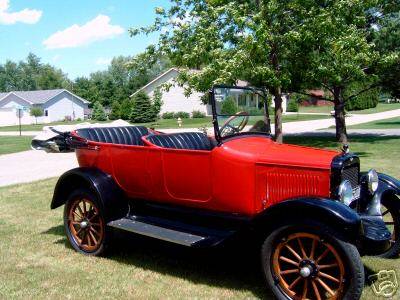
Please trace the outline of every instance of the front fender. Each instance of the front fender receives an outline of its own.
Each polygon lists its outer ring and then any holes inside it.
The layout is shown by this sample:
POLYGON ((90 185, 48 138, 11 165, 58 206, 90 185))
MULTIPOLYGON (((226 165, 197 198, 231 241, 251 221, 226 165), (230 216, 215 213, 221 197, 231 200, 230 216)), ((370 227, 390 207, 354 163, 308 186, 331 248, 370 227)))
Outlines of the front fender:
POLYGON ((265 228, 265 226, 273 227, 285 222, 290 222, 293 220, 300 220, 307 219, 317 221, 335 229, 345 239, 353 242, 357 241, 362 233, 362 229, 360 216, 353 210, 340 202, 329 199, 321 198, 298 198, 281 202, 268 208, 256 217, 254 221, 256 226, 259 228, 265 228))
POLYGON ((56 184, 51 205, 51 209, 54 209, 63 205, 64 205, 72 191, 79 188, 87 188, 93 191, 97 196, 107 221, 119 216, 122 216, 128 212, 128 206, 123 192, 111 176, 96 168, 89 168, 83 167, 81 168, 76 168, 68 171, 61 176, 56 184))

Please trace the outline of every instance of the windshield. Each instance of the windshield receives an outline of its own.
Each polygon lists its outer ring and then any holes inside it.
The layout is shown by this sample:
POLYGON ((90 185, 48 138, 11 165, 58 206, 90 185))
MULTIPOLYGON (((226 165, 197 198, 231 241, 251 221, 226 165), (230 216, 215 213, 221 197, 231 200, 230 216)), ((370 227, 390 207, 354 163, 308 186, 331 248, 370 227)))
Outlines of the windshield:
POLYGON ((257 89, 232 87, 214 87, 214 101, 216 117, 218 124, 218 133, 220 138, 230 137, 238 134, 249 133, 249 132, 256 133, 270 134, 270 125, 268 113, 267 95, 265 91, 257 89))

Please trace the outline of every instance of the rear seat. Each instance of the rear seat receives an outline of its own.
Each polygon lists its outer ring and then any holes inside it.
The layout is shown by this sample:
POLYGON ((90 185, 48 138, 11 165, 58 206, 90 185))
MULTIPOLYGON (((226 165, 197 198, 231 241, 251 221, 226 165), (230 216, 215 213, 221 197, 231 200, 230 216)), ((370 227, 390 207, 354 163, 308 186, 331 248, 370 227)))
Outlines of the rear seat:
POLYGON ((77 135, 88 140, 97 142, 119 144, 133 145, 137 145, 144 146, 143 142, 141 138, 142 137, 149 134, 149 132, 147 128, 143 126, 125 126, 123 127, 103 127, 85 128, 77 129, 76 131, 77 135))
POLYGON ((197 150, 212 150, 212 144, 208 137, 204 134, 199 132, 186 132, 184 133, 180 133, 157 135, 150 135, 146 137, 148 141, 158 146, 166 148, 184 149, 197 150))

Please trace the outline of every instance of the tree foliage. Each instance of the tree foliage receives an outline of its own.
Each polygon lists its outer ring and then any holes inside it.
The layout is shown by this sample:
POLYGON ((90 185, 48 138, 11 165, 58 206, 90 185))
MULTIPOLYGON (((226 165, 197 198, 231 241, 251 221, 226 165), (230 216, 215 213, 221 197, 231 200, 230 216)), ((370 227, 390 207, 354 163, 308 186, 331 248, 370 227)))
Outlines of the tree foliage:
POLYGON ((154 111, 154 109, 149 96, 143 92, 141 91, 133 96, 133 102, 131 114, 130 118, 132 122, 139 123, 150 122, 155 120, 154 111))
POLYGON ((112 120, 116 120, 121 118, 121 105, 118 101, 114 101, 111 106, 111 110, 109 115, 109 119, 112 120))
POLYGON ((105 110, 103 106, 100 102, 95 102, 93 106, 92 117, 93 120, 100 121, 105 121, 107 120, 107 116, 105 110))
POLYGON ((35 117, 35 121, 37 125, 37 118, 43 116, 44 114, 43 110, 39 107, 32 107, 30 110, 30 115, 35 117))
POLYGON ((63 88, 67 88, 71 83, 66 74, 65 74, 60 70, 48 64, 43 64, 38 56, 30 53, 25 60, 19 62, 15 62, 8 60, 3 64, 0 64, 0 91, 4 92, 24 90, 50 89, 63 88))

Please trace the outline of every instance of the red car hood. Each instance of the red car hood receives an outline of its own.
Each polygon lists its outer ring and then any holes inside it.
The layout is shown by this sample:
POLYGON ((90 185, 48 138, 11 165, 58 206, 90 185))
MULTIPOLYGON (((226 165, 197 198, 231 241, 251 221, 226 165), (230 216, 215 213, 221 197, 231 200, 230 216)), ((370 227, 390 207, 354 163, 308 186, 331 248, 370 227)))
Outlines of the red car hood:
POLYGON ((287 144, 279 144, 268 138, 259 136, 248 136, 241 138, 233 139, 224 143, 222 147, 233 155, 245 156, 250 160, 254 160, 255 163, 262 164, 274 164, 313 168, 330 169, 332 160, 336 156, 341 152, 336 151, 313 148, 287 144))

